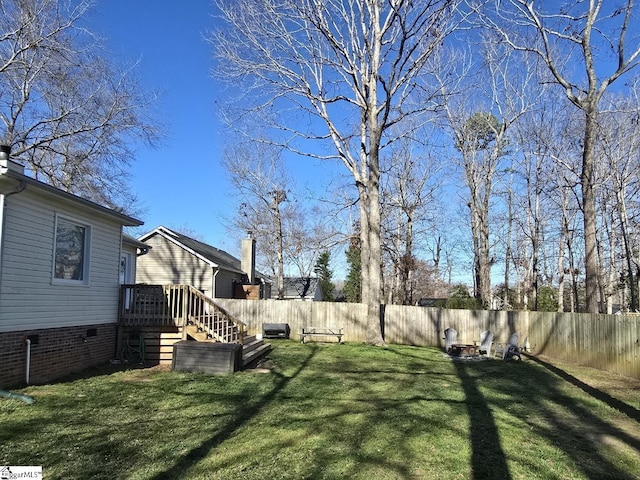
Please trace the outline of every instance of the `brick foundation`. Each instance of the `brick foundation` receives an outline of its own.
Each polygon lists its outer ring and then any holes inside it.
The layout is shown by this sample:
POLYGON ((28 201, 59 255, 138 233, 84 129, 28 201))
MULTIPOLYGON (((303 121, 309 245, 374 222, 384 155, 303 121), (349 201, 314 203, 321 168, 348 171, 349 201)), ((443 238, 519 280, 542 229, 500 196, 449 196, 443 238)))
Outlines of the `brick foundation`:
POLYGON ((104 364, 116 356, 117 325, 111 324, 82 326, 0 333, 0 385, 2 389, 26 385, 27 345, 26 338, 31 339, 30 384, 42 384, 89 367, 104 364))

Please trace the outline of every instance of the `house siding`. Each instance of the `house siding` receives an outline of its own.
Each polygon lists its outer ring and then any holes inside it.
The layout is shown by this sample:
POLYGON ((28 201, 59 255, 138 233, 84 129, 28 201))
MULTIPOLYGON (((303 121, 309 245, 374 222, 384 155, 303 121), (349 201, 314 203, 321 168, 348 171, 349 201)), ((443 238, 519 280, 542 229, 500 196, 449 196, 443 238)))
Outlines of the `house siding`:
POLYGON ((149 253, 137 259, 136 283, 159 284, 189 284, 200 290, 207 296, 212 296, 213 274, 213 268, 208 264, 181 247, 167 240, 158 234, 144 241, 152 247, 149 253))
POLYGON ((221 270, 216 277, 216 296, 213 298, 234 298, 234 282, 242 282, 243 276, 229 271, 221 270))
POLYGON ((118 286, 121 236, 121 224, 110 218, 101 216, 81 205, 76 205, 45 195, 34 189, 28 188, 23 192, 5 198, 5 208, 2 244, 2 270, 0 276, 0 332, 21 331, 27 327, 31 330, 101 324, 117 322, 118 286), (57 213, 91 226, 90 263, 88 285, 62 285, 52 283, 55 217, 57 213))
POLYGON ((151 248, 150 252, 138 258, 136 276, 136 283, 146 283, 154 285, 173 284, 183 284, 193 286, 211 298, 233 298, 233 282, 242 282, 243 274, 220 269, 214 279, 215 268, 189 251, 159 235, 155 235, 145 241, 151 248), (215 293, 213 290, 215 281, 215 293))

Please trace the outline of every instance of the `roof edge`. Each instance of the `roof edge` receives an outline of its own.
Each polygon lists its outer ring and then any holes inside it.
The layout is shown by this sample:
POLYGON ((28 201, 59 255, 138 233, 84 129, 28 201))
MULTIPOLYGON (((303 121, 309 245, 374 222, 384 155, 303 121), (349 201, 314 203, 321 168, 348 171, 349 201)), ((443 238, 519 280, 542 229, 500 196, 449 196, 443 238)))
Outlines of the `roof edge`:
POLYGON ((155 234, 157 234, 195 256, 209 265, 214 268, 219 268, 219 264, 212 261, 185 245, 176 238, 176 233, 164 226, 160 225, 151 231, 137 238, 139 241, 144 242, 148 239, 155 234))
POLYGON ((23 184, 27 187, 32 187, 43 191, 48 194, 54 195, 60 197, 65 200, 78 203, 90 209, 100 212, 100 213, 118 220, 121 225, 126 226, 142 226, 144 222, 135 218, 112 209, 98 204, 92 201, 83 198, 42 182, 11 169, 0 172, 0 177, 5 177, 19 183, 23 184))

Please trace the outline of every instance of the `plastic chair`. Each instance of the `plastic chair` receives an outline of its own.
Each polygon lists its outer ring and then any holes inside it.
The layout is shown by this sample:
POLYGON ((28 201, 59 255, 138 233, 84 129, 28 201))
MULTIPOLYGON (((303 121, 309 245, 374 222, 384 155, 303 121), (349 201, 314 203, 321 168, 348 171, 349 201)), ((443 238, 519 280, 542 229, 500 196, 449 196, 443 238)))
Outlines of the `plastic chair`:
POLYGON ((450 350, 452 345, 456 343, 457 333, 457 331, 451 328, 448 328, 444 330, 445 338, 444 336, 445 344, 445 353, 449 353, 450 350))
POLYGON ((503 361, 510 360, 508 359, 515 358, 521 360, 520 348, 518 345, 519 333, 512 333, 507 344, 498 343, 495 350, 495 356, 502 356, 503 361))
POLYGON ((491 356, 491 350, 493 342, 494 334, 489 330, 483 331, 480 335, 480 344, 477 349, 478 354, 487 356, 491 356))

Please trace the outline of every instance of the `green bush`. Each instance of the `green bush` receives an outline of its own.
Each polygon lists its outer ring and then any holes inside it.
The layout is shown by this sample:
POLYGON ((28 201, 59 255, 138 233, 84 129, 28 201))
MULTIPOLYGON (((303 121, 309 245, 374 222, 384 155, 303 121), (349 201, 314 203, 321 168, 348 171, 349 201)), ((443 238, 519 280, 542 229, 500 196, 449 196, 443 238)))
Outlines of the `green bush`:
POLYGON ((451 309, 479 309, 478 300, 470 296, 467 285, 460 284, 453 287, 450 295, 446 302, 445 307, 451 309))
POLYGON ((543 311, 552 312, 557 311, 558 307, 557 294, 556 290, 551 286, 547 285, 540 287, 538 295, 538 306, 537 311, 543 311))

